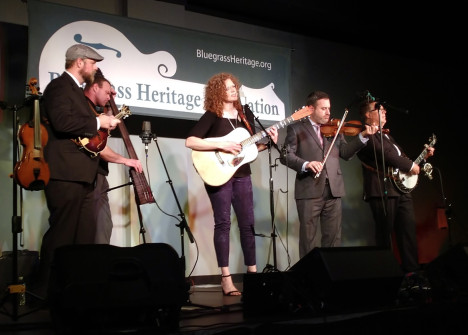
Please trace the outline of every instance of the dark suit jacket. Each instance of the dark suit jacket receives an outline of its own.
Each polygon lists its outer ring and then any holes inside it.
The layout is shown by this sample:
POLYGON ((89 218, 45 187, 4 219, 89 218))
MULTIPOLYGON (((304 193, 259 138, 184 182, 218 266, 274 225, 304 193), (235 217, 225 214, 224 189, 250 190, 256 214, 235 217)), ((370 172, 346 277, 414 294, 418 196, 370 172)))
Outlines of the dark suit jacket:
MULTIPOLYGON (((370 197, 382 197, 384 188, 382 161, 382 150, 380 133, 370 136, 366 147, 357 154, 363 165, 364 200, 370 197), (378 164, 378 173, 376 168, 378 164)), ((389 134, 384 135, 383 148, 385 160, 385 168, 387 173, 389 167, 397 168, 401 171, 406 173, 410 171, 413 162, 409 158, 405 156, 403 150, 396 143, 389 134), (395 146, 397 145, 401 154, 400 156, 395 146)), ((387 178, 386 187, 388 196, 397 196, 401 195, 392 183, 390 178, 387 178)))
MULTIPOLYGON (((331 144, 333 137, 329 138, 324 138, 324 148, 320 147, 320 142, 309 119, 310 118, 306 118, 287 127, 287 133, 284 144, 286 151, 286 155, 280 161, 297 172, 295 184, 295 199, 301 199, 316 198, 321 197, 325 186, 326 175, 324 170, 318 178, 314 178, 314 173, 310 171, 302 172, 302 167, 305 161, 322 161, 331 144)), ((344 182, 340 165, 340 159, 349 160, 362 148, 366 145, 356 136, 348 143, 343 135, 339 134, 325 164, 326 171, 328 176, 331 192, 334 197, 343 197, 345 194, 344 182)))
POLYGON ((41 111, 48 133, 48 142, 44 149, 45 158, 49 165, 51 179, 92 183, 96 176, 99 160, 99 156, 92 159, 86 150, 81 149, 70 139, 75 139, 79 137, 86 137, 90 138, 97 134, 97 125, 96 116, 90 108, 88 104, 82 89, 74 82, 70 75, 64 72, 61 76, 52 80, 47 86, 44 91, 42 101, 41 111))

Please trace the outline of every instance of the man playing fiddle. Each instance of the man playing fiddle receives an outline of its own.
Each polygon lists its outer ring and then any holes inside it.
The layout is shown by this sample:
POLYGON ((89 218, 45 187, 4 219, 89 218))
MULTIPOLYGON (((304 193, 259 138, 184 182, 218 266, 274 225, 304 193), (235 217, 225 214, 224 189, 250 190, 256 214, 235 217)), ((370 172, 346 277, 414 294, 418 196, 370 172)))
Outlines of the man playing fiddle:
POLYGON ((361 149, 366 146, 367 136, 376 132, 376 127, 366 125, 360 133, 348 142, 343 134, 338 133, 332 147, 333 138, 324 136, 320 131, 320 126, 326 124, 330 121, 330 99, 327 93, 320 91, 316 91, 309 94, 306 105, 310 107, 312 112, 309 118, 304 119, 288 126, 284 145, 287 153, 280 159, 281 163, 289 167, 297 172, 295 183, 295 197, 300 225, 299 234, 299 254, 301 258, 315 247, 335 247, 341 245, 341 230, 342 208, 341 198, 345 195, 344 182, 340 165, 340 159, 349 160, 361 149), (321 234, 321 246, 316 240, 317 229, 320 224, 321 234), (324 159, 327 152, 330 152, 325 162, 324 159))

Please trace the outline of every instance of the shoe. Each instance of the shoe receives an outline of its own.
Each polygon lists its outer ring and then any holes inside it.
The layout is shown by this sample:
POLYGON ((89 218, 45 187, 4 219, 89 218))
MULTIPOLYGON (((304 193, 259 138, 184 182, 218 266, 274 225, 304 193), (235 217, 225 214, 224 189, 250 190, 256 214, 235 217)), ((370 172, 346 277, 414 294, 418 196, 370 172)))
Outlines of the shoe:
MULTIPOLYGON (((241 296, 242 294, 241 292, 237 290, 233 290, 228 292, 225 292, 223 288, 222 289, 223 296, 241 296), (237 294, 238 293, 240 294, 237 294)), ((223 275, 221 276, 222 278, 231 277, 230 273, 229 275, 223 275)))
POLYGON ((227 292, 226 293, 223 289, 222 291, 224 296, 240 296, 243 294, 240 291, 236 290, 231 291, 227 292), (241 294, 236 294, 236 293, 240 293, 241 294))

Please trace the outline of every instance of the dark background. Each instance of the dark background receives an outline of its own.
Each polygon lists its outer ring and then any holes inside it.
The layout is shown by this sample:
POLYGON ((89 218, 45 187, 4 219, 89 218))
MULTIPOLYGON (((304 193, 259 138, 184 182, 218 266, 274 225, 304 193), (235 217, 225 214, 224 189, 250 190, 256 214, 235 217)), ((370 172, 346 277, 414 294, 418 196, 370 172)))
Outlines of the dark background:
POLYGON ((464 22, 462 16, 463 10, 461 3, 453 1, 435 2, 389 1, 352 1, 280 0, 262 1, 239 0, 234 2, 210 0, 191 0, 179 1, 175 0, 167 2, 184 3, 188 10, 221 17, 246 23, 347 44, 407 57, 418 60, 422 59, 449 66, 461 64, 463 57, 464 22))

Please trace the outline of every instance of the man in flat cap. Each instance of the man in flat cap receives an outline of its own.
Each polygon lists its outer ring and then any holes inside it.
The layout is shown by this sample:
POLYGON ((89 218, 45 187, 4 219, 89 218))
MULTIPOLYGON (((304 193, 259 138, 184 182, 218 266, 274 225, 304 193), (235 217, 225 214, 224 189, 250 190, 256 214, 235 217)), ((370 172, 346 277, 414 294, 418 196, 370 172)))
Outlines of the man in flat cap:
POLYGON ((54 79, 48 84, 43 93, 41 112, 48 134, 48 142, 44 149, 45 159, 48 163, 50 171, 50 179, 45 188, 45 194, 49 211, 49 227, 43 237, 40 256, 40 273, 37 293, 45 295, 52 262, 55 250, 61 246, 79 244, 94 244, 96 229, 96 221, 94 213, 93 192, 100 157, 90 153, 82 147, 80 140, 90 139, 98 133, 99 128, 114 130, 120 121, 113 116, 102 114, 98 116, 91 110, 83 91, 82 87, 84 83, 92 83, 97 69, 97 63, 105 58, 87 45, 77 44, 70 47, 66 52, 65 70, 61 76, 54 79))

